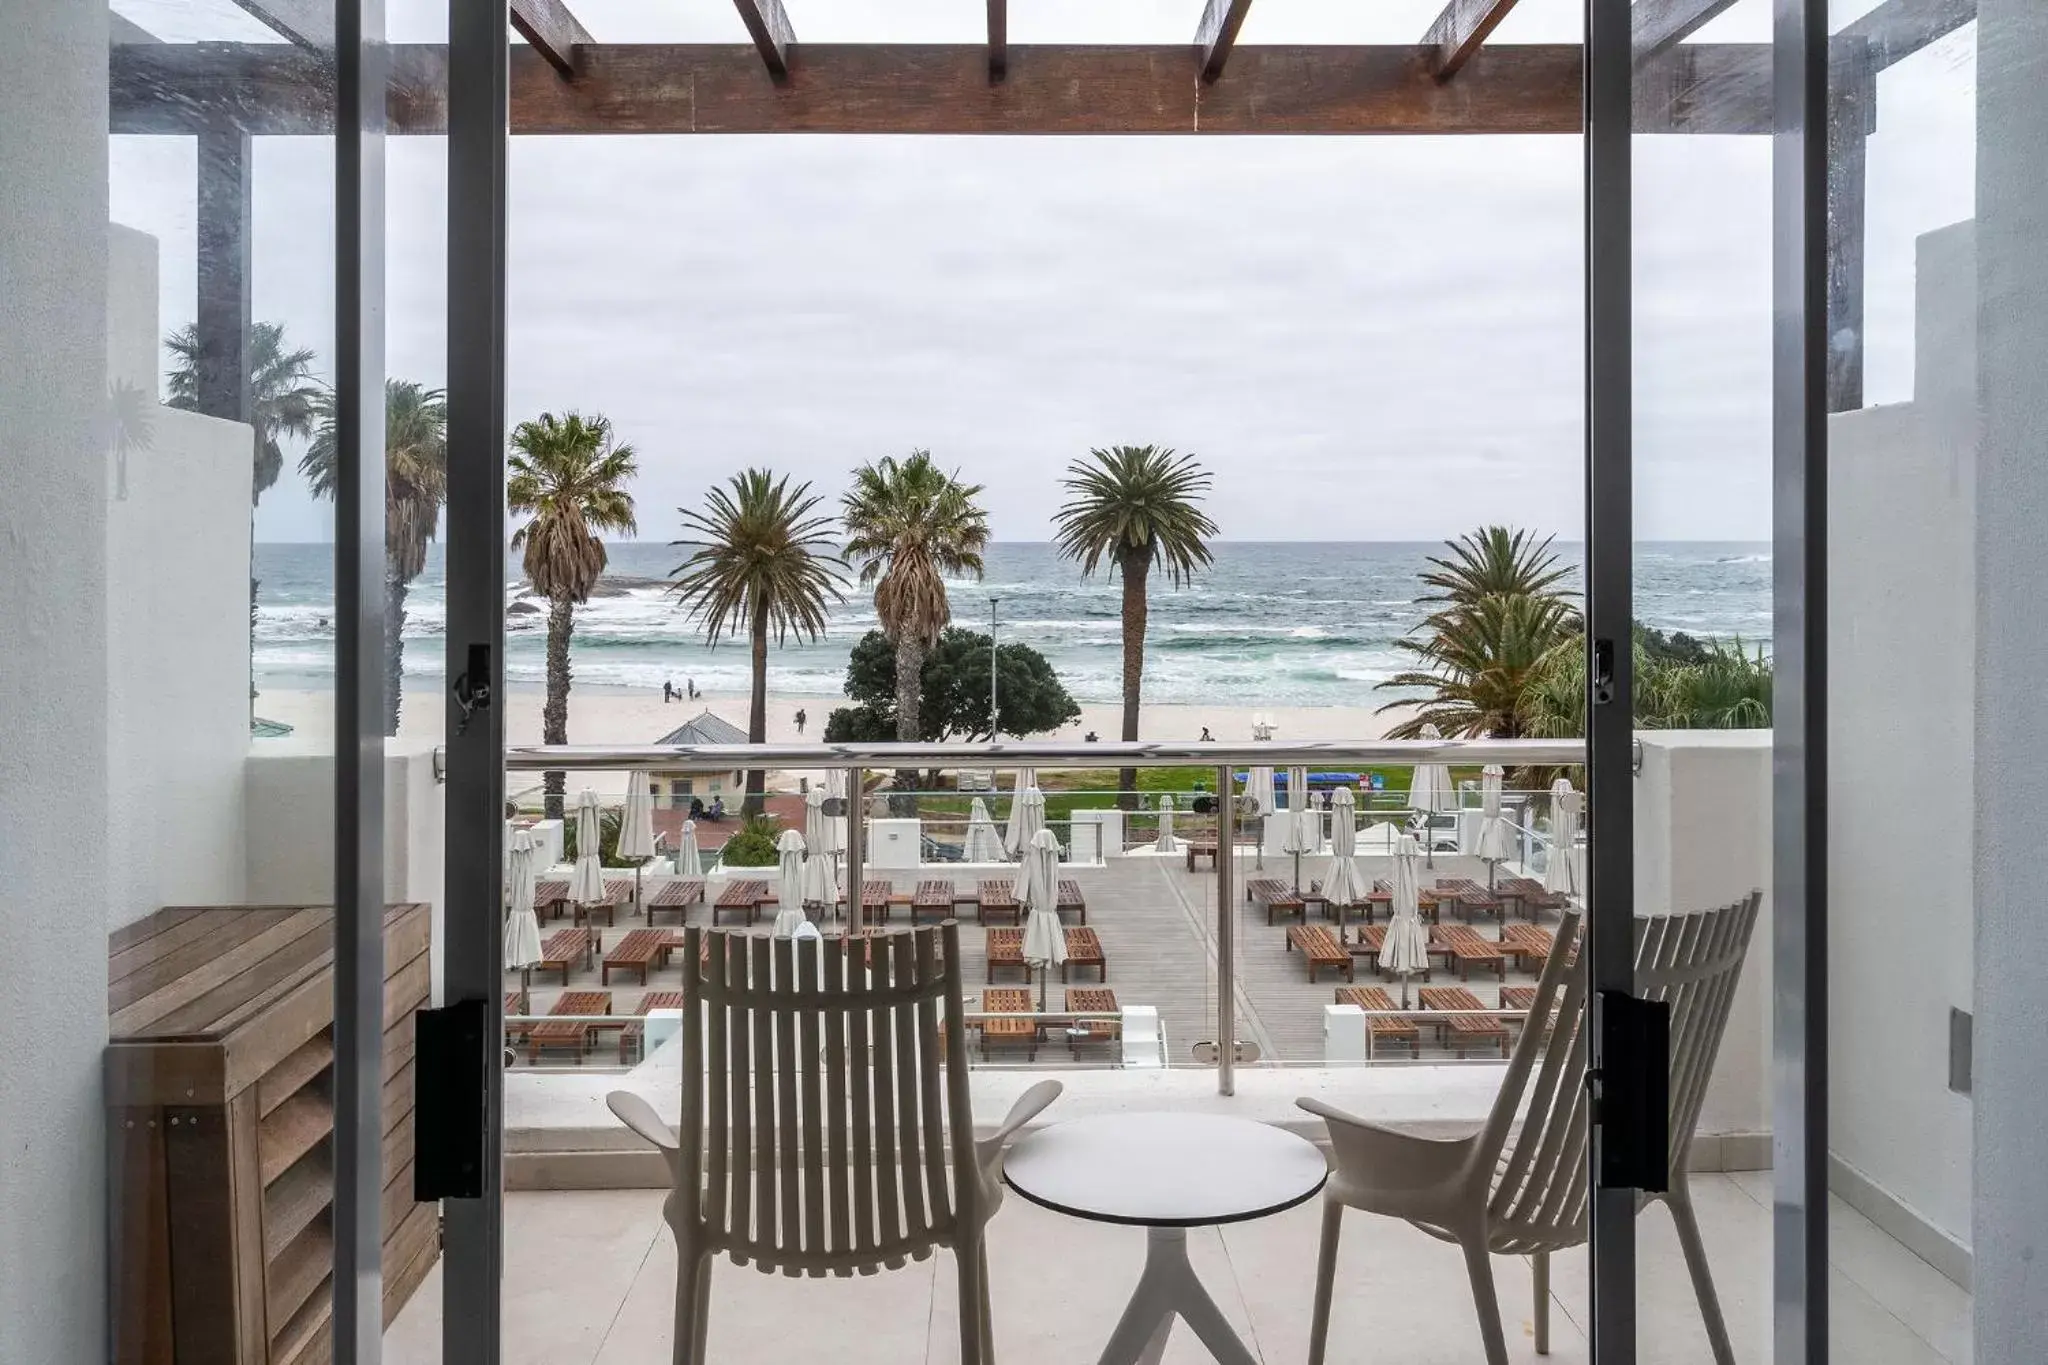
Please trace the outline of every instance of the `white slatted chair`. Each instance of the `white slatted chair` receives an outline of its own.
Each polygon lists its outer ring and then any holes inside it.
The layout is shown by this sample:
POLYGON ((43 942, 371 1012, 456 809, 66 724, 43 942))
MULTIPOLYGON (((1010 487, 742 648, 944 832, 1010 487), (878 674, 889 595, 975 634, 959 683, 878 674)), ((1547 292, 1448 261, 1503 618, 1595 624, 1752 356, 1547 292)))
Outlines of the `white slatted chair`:
MULTIPOLYGON (((709 961, 702 973, 685 970, 680 1138, 633 1092, 612 1092, 607 1103, 622 1121, 667 1154, 673 1179, 664 1214, 679 1247, 674 1357, 675 1365, 704 1365, 712 1258, 723 1250, 738 1264, 792 1276, 872 1274, 950 1247, 958 1262, 962 1365, 989 1365, 993 1358, 984 1228, 1001 1201, 1000 1156, 1010 1136, 1059 1096, 1060 1083, 1046 1080, 1024 1093, 994 1135, 976 1142, 970 1104, 956 925, 935 928, 819 942, 712 933, 709 961)), ((706 930, 687 928, 681 961, 697 964, 706 930)))
MULTIPOLYGON (((1549 1353, 1549 1254, 1584 1243, 1588 1234, 1588 1112, 1583 1076, 1587 1065, 1586 974, 1578 955, 1580 916, 1567 913, 1491 1113, 1477 1133, 1450 1140, 1389 1129, 1306 1097, 1297 1103, 1327 1121, 1337 1169, 1327 1184, 1309 1365, 1322 1365, 1328 1336, 1340 1223, 1346 1206, 1405 1219, 1434 1236, 1460 1244, 1465 1257, 1489 1365, 1507 1365, 1507 1353, 1489 1255, 1531 1255, 1534 1259, 1536 1351, 1549 1353)), ((1637 1208, 1662 1198, 1671 1210, 1717 1365, 1733 1365, 1734 1358, 1690 1197, 1688 1152, 1758 912, 1760 892, 1733 906, 1691 914, 1636 919, 1636 995, 1670 1002, 1670 1192, 1642 1197, 1637 1208)))

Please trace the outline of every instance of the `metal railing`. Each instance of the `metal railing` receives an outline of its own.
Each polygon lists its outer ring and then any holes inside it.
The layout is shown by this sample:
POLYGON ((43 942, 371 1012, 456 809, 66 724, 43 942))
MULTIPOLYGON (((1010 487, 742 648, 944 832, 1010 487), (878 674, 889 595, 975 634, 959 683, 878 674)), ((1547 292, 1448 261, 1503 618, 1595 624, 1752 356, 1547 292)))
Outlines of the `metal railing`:
MULTIPOLYGON (((580 746, 511 746, 503 758, 508 771, 626 771, 657 768, 666 773, 717 773, 744 770, 844 771, 848 790, 858 801, 868 770, 1061 768, 1096 769, 1178 766, 1211 766, 1219 792, 1233 792, 1237 767, 1329 767, 1442 765, 1571 766, 1585 763, 1585 746, 1581 740, 1437 740, 1290 742, 1039 742, 580 746)), ((1226 1041, 1215 1047, 1219 1094, 1233 1095, 1237 1059, 1235 893, 1238 801, 1219 801, 1215 821, 1217 1038, 1226 1041)), ((848 819, 844 867, 847 888, 864 884, 864 820, 848 819)), ((848 931, 858 933, 862 923, 861 897, 848 895, 848 931)))

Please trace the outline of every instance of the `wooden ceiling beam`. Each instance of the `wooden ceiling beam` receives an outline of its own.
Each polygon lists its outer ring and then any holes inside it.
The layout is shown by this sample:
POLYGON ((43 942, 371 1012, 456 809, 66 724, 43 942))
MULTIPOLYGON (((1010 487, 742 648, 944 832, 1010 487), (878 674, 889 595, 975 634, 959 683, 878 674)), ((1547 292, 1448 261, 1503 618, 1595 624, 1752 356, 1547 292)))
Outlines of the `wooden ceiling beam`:
MULTIPOLYGON (((983 45, 806 44, 798 78, 780 86, 761 81, 758 51, 746 45, 593 44, 579 49, 577 79, 566 82, 536 51, 515 47, 510 64, 510 131, 520 135, 784 133, 1023 135, 1186 134, 1220 135, 1575 134, 1581 130, 1581 50, 1575 45, 1488 45, 1449 83, 1436 79, 1434 50, 1417 46, 1244 46, 1231 57, 1231 79, 1208 87, 1190 79, 1187 45, 1095 47, 1010 45, 1007 78, 991 86, 983 45)), ((332 74, 324 57, 285 44, 125 45, 111 53, 110 124, 115 133, 189 134, 202 127, 235 126, 257 135, 332 133, 332 74)), ((1644 132, 1766 133, 1771 130, 1769 45, 1686 44, 1639 79, 1637 129, 1644 132)), ((439 45, 392 45, 389 126, 394 134, 443 134, 446 129, 446 50, 439 45)))
POLYGON ((240 8, 294 44, 311 49, 332 49, 335 41, 333 0, 233 0, 240 8))
POLYGON ((789 78, 789 49, 795 42, 793 28, 780 0, 735 0, 738 11, 771 78, 779 84, 789 78))
POLYGON ((1199 55, 1202 81, 1213 83, 1221 76, 1251 4, 1251 0, 1208 0, 1195 36, 1194 45, 1199 55))
POLYGON ((1007 69, 1007 23, 1006 0, 987 0, 988 62, 989 79, 993 82, 1002 81, 1007 69))
POLYGON ((1888 0, 1847 26, 1836 37, 1863 40, 1869 44, 1869 57, 1873 69, 1882 71, 1977 18, 1977 0, 1888 0))
POLYGON ((1731 7, 1736 0, 1637 0, 1631 7, 1632 44, 1635 60, 1641 63, 1679 44, 1731 7))
POLYGON ((1516 0, 1449 0, 1424 37, 1424 43, 1436 51, 1436 73, 1439 79, 1449 80, 1465 65, 1514 6, 1516 0))
POLYGON ((575 75, 577 49, 592 42, 592 38, 562 0, 510 0, 510 24, 539 55, 564 77, 575 75))

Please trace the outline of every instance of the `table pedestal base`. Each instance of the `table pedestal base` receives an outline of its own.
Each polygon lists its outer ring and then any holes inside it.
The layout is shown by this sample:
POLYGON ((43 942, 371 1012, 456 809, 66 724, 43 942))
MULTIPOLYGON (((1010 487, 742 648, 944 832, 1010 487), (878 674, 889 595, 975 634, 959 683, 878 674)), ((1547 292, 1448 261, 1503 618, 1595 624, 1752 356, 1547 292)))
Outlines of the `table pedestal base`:
POLYGON ((1148 1230, 1148 1251, 1144 1269, 1131 1299, 1101 1356, 1099 1365, 1159 1365, 1175 1318, 1184 1320, 1220 1365, 1258 1365, 1254 1357, 1244 1345, 1195 1274, 1188 1256, 1186 1228, 1154 1227, 1148 1230))

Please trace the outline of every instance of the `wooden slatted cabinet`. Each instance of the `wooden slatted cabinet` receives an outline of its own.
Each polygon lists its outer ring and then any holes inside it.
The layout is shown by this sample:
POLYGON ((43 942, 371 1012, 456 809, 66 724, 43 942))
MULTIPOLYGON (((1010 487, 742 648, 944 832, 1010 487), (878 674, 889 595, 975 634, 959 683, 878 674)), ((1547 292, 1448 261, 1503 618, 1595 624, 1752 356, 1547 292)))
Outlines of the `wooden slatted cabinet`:
MULTIPOLYGON (((333 1163, 333 914, 325 907, 176 907, 114 932, 109 945, 110 1042, 106 1068, 113 1359, 119 1365, 317 1365, 330 1360, 333 1163)), ((439 1256, 436 1208, 412 1202, 413 1014, 428 1001, 430 913, 423 904, 387 908, 383 1117, 384 1315, 388 1325, 439 1256)))

